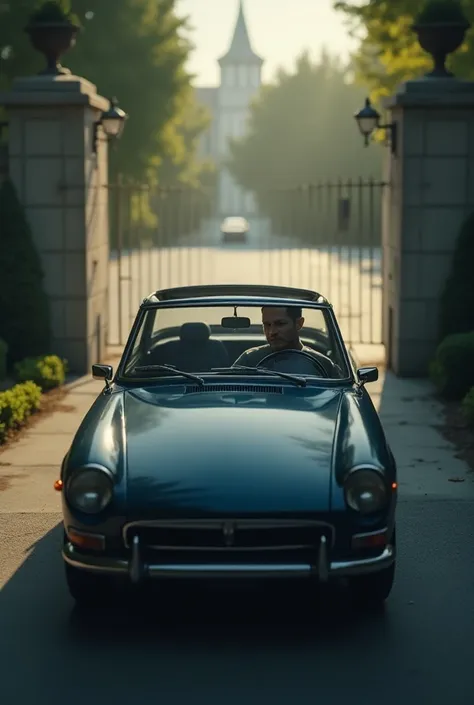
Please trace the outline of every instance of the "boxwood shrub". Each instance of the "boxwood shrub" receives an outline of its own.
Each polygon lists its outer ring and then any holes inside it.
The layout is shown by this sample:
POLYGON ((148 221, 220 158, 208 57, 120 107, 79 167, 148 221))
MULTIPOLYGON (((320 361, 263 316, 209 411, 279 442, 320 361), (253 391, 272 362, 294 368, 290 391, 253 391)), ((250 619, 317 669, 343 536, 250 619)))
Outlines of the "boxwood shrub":
POLYGON ((474 330, 474 277, 472 271, 472 264, 474 260, 474 211, 467 218, 463 224, 457 239, 452 258, 451 270, 444 286, 440 301, 439 318, 439 342, 449 336, 460 333, 468 333, 474 330))
POLYGON ((9 371, 14 364, 28 356, 42 355, 50 351, 51 334, 50 311, 49 300, 44 287, 44 275, 39 254, 34 243, 30 226, 12 181, 7 178, 0 187, 0 224, 1 230, 0 245, 0 332, 8 347, 7 363, 9 371))
POLYGON ((462 400, 474 384, 474 332, 461 333, 448 336, 441 342, 436 351, 435 357, 430 366, 430 376, 438 391, 445 399, 462 400))
POLYGON ((6 376, 7 372, 7 359, 8 347, 4 340, 0 339, 0 381, 4 380, 6 376))
POLYGON ((3 442, 10 431, 19 429, 25 424, 32 413, 39 409, 41 402, 41 388, 32 381, 26 381, 0 393, 0 443, 3 442))
POLYGON ((47 391, 60 386, 65 382, 67 362, 55 355, 40 356, 42 357, 27 358, 23 360, 15 365, 15 377, 18 382, 33 381, 40 387, 42 391, 47 391))
POLYGON ((467 394, 463 400, 462 405, 462 410, 467 422, 470 426, 474 428, 474 387, 472 387, 467 394))

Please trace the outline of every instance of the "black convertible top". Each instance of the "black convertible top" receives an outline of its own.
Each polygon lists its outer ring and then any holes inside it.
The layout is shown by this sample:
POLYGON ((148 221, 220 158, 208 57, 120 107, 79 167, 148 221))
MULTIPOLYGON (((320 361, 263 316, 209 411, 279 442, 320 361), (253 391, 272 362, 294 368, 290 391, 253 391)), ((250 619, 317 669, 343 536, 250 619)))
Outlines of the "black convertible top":
POLYGON ((303 302, 305 301, 326 304, 329 302, 316 291, 293 287, 251 284, 247 285, 235 284, 221 284, 217 285, 202 285, 178 287, 160 290, 158 290, 147 299, 151 303, 154 298, 160 301, 166 301, 197 298, 233 296, 246 297, 259 297, 283 299, 292 299, 303 302))

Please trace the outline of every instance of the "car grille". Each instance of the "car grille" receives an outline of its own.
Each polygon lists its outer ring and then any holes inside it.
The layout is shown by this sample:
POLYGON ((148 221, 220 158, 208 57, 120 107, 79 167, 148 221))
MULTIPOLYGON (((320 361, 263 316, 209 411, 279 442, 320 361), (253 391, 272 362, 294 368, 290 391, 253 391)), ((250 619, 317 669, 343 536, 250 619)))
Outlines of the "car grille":
POLYGON ((209 522, 135 522, 126 526, 124 530, 125 545, 130 548, 134 535, 138 536, 142 550, 154 554, 155 558, 159 555, 165 560, 199 561, 240 560, 247 562, 254 560, 258 562, 267 561, 315 560, 322 536, 326 537, 329 549, 334 541, 334 530, 331 525, 320 522, 280 522, 236 520, 224 520, 209 522))

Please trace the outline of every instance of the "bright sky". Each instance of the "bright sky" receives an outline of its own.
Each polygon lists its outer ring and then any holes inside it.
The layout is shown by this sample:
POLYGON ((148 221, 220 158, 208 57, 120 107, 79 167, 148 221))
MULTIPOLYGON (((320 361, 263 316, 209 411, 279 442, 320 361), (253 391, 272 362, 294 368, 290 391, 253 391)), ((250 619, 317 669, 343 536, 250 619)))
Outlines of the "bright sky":
MULTIPOLYGON (((325 46, 331 53, 347 57, 353 46, 346 29, 342 13, 332 10, 333 0, 244 0, 244 7, 249 31, 254 50, 265 59, 263 81, 270 81, 278 67, 292 68, 298 55, 307 48, 315 58, 325 46)), ((177 0, 177 8, 180 15, 189 16, 189 22, 193 29, 191 37, 195 47, 189 67, 190 71, 197 75, 195 85, 216 85, 219 79, 217 60, 228 48, 236 22, 239 0, 177 0)))

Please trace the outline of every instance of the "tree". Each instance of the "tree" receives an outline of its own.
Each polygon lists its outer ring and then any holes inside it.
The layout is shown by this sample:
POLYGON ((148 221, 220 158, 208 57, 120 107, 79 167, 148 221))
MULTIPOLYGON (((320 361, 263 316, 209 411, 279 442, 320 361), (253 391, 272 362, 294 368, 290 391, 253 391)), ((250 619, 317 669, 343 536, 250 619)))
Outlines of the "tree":
POLYGON ((177 118, 166 126, 167 136, 165 147, 161 157, 161 163, 157 170, 157 179, 160 184, 168 186, 186 185, 190 187, 198 187, 201 182, 201 176, 210 166, 207 161, 198 159, 198 150, 200 135, 210 126, 211 116, 207 109, 196 101, 194 89, 190 88, 183 93, 177 118))
MULTIPOLYGON (((346 15, 349 28, 353 35, 359 38, 359 48, 353 58, 358 82, 367 85, 370 89, 373 102, 380 105, 381 98, 393 94, 400 83, 417 77, 429 71, 432 65, 432 59, 419 46, 416 35, 411 29, 414 20, 425 4, 425 0, 364 0, 356 6, 349 2, 335 2, 335 7, 346 15)), ((457 77, 470 79, 474 79, 474 29, 467 33, 465 42, 458 52, 449 58, 447 64, 457 77)), ((468 19, 474 19, 474 0, 465 0, 462 4, 468 19)))
POLYGON ((170 227, 162 228, 160 242, 170 244, 180 237, 197 231, 204 219, 210 218, 214 204, 216 180, 216 166, 208 159, 200 159, 198 155, 199 139, 202 133, 210 124, 211 117, 207 109, 196 101, 194 90, 190 90, 184 95, 179 117, 167 127, 171 133, 157 173, 158 188, 153 191, 150 200, 151 211, 156 215, 155 223, 166 223, 170 227))
POLYGON ((67 61, 68 67, 75 73, 86 77, 98 86, 99 92, 108 97, 117 96, 121 105, 130 115, 118 149, 111 154, 112 172, 119 172, 137 181, 145 181, 155 176, 163 154, 171 149, 175 134, 169 126, 180 117, 184 93, 189 90, 191 77, 184 69, 191 47, 181 34, 186 24, 186 19, 177 17, 175 10, 176 0, 107 0, 94 4, 94 12, 90 12, 90 0, 75 0, 73 6, 85 27, 67 61))
POLYGON ((301 231, 301 237, 314 237, 315 223, 309 224, 308 195, 302 192, 298 195, 294 190, 298 187, 323 181, 364 177, 380 177, 382 149, 365 149, 352 116, 363 103, 365 92, 351 82, 349 69, 340 62, 323 53, 319 62, 313 63, 306 53, 298 59, 294 73, 280 70, 274 84, 264 86, 251 108, 246 137, 231 142, 229 168, 236 180, 245 188, 255 193, 261 211, 273 219, 273 232, 301 231), (290 216, 291 224, 285 221, 290 216))
MULTIPOLYGON (((72 7, 82 26, 76 45, 64 58, 63 62, 74 74, 83 76, 98 86, 98 92, 108 97, 117 96, 120 104, 130 115, 118 148, 110 152, 110 180, 115 183, 119 172, 127 183, 148 184, 153 188, 159 184, 183 184, 192 189, 198 188, 200 180, 207 181, 212 174, 212 165, 198 162, 196 155, 197 139, 207 124, 208 118, 197 106, 191 84, 192 76, 185 71, 185 64, 192 46, 181 34, 187 25, 187 19, 178 17, 175 8, 177 0, 102 0, 98 3, 87 0, 73 0, 72 7)), ((0 81, 2 88, 8 88, 15 76, 37 73, 44 66, 44 59, 33 50, 23 29, 39 0, 10 0, 3 7, 0 26, 0 81)), ((140 189, 126 191, 130 197, 124 205, 124 218, 129 219, 135 230, 129 234, 130 242, 138 243, 142 238, 148 241, 153 229, 157 229, 159 215, 150 202, 150 192, 140 189)), ((116 201, 125 197, 121 190, 111 191, 111 231, 113 238, 117 229, 116 201)), ((64 7, 72 5, 66 0, 60 0, 64 7)))
MULTIPOLYGON (((93 3, 89 0, 73 0, 72 8, 83 26, 75 46, 64 58, 64 63, 73 73, 85 77, 96 85, 100 93, 108 97, 117 96, 120 104, 130 115, 119 147, 111 156, 112 173, 120 172, 137 182, 157 177, 163 155, 179 148, 179 137, 175 125, 180 123, 193 77, 185 71, 185 64, 192 46, 182 35, 188 19, 178 17, 175 8, 177 0, 103 0, 93 3)), ((31 12, 38 4, 37 0, 11 0, 3 4, 0 25, 0 88, 8 88, 14 77, 36 73, 43 67, 44 59, 33 50, 23 29, 31 12)), ((184 171, 192 169, 184 157, 180 163, 184 171)))
POLYGON ((347 69, 324 53, 319 63, 312 63, 306 53, 298 59, 295 73, 279 72, 276 83, 265 86, 252 106, 246 137, 231 142, 229 167, 237 180, 247 189, 260 193, 277 188, 291 188, 325 179, 378 175, 380 168, 380 153, 376 150, 365 150, 352 121, 352 114, 363 102, 364 92, 350 82, 347 69))
POLYGON ((10 86, 13 79, 17 76, 36 74, 41 68, 44 61, 30 46, 29 39, 24 30, 30 14, 37 6, 37 0, 10 0, 0 3, 0 90, 7 90, 10 86))
POLYGON ((12 182, 8 178, 0 188, 0 328, 4 340, 8 346, 8 358, 9 366, 27 357, 32 357, 48 354, 51 337, 49 302, 43 287, 43 273, 39 257, 34 244, 30 228, 12 182))
MULTIPOLYGON (((166 126, 165 147, 159 165, 149 178, 145 189, 143 184, 130 184, 116 193, 112 188, 112 203, 117 196, 121 201, 122 219, 132 226, 128 230, 127 246, 136 247, 143 245, 149 246, 153 243, 160 246, 176 244, 177 238, 197 231, 203 220, 210 217, 213 204, 216 178, 216 169, 213 163, 207 160, 201 160, 198 155, 199 134, 209 125, 210 116, 206 109, 196 102, 194 90, 184 92, 178 116, 166 126), (123 198, 126 193, 128 198, 123 198)), ((117 228, 113 226, 112 233, 116 232, 117 228)), ((113 237, 112 246, 117 244, 113 237)))

